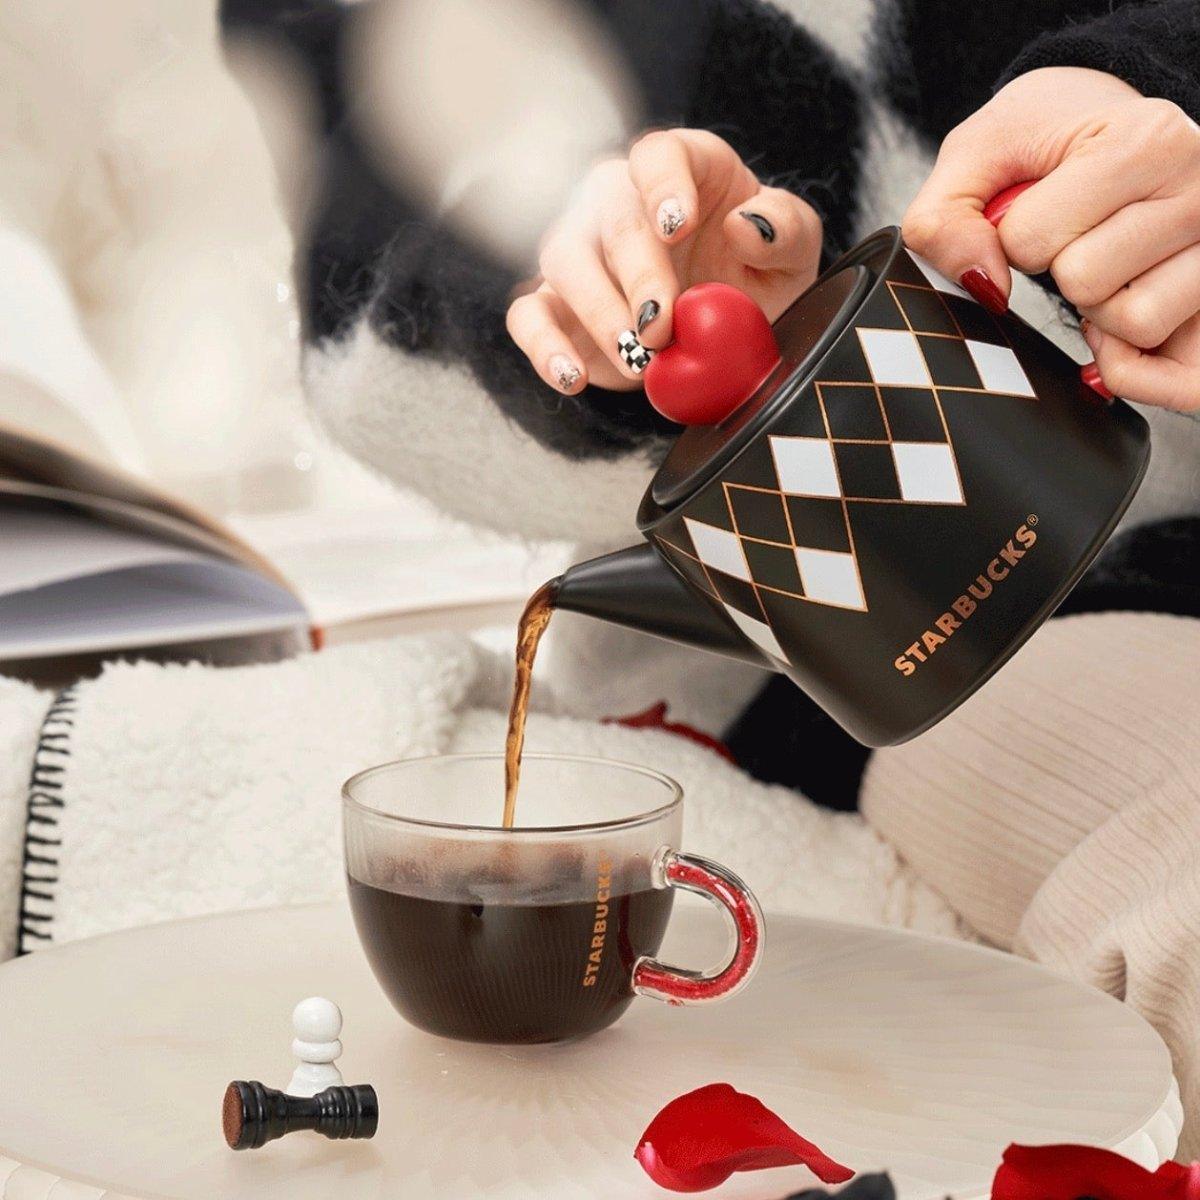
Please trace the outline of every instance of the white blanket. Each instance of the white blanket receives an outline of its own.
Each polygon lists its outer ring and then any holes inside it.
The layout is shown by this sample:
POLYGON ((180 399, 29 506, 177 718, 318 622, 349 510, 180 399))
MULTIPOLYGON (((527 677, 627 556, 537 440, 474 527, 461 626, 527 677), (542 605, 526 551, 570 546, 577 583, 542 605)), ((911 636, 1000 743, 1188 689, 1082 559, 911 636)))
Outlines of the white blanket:
MULTIPOLYGON (((50 694, 0 680, 0 958, 15 951, 19 912, 26 951, 143 923, 219 910, 322 899, 341 893, 340 783, 357 769, 390 759, 448 750, 501 748, 510 665, 463 638, 410 638, 340 647, 280 664, 215 670, 197 665, 117 664, 75 687, 52 711, 50 694)), ((554 715, 544 693, 527 729, 529 748, 591 753, 650 764, 680 780, 686 793, 685 845, 723 860, 747 877, 767 908, 966 936, 949 906, 900 861, 895 851, 856 816, 819 809, 787 789, 758 784, 708 749, 664 732, 631 729, 554 715)))

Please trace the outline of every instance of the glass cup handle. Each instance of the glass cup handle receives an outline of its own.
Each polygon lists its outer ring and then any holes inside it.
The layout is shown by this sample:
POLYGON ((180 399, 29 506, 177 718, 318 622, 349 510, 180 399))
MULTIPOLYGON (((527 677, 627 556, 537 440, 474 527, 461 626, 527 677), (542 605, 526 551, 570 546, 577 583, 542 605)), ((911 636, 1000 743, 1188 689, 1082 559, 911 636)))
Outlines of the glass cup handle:
POLYGON ((745 884, 733 873, 719 864, 705 858, 664 848, 656 855, 652 868, 654 886, 680 888, 703 896, 725 910, 732 919, 737 942, 730 960, 722 969, 706 973, 674 967, 644 956, 636 962, 631 985, 636 994, 652 997, 674 1005, 699 1004, 728 998, 742 989, 749 981, 758 965, 762 953, 763 918, 757 899, 745 884))

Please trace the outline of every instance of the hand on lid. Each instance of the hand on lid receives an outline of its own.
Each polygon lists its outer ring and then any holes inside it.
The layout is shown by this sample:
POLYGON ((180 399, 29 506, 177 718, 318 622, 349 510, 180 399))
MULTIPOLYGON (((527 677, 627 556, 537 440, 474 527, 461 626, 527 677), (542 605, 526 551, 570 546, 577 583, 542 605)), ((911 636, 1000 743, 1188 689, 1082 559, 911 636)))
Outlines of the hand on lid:
POLYGON ((680 293, 696 283, 721 282, 742 290, 773 321, 817 276, 823 228, 815 211, 799 197, 782 189, 763 186, 727 143, 707 131, 681 129, 649 133, 634 145, 628 158, 608 160, 592 170, 573 205, 546 236, 540 259, 541 274, 508 309, 508 330, 546 383, 569 395, 590 384, 628 391, 640 385, 641 360, 617 341, 628 330, 650 351, 666 347, 675 334, 675 305, 680 293))

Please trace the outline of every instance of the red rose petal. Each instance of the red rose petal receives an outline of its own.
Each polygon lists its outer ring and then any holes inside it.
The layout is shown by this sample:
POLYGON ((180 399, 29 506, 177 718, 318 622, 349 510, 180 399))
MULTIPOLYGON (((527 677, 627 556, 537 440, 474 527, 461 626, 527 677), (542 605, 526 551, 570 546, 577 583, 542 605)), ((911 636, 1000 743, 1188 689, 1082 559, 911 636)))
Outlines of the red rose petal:
POLYGON ((1058 1145, 1035 1147, 1012 1145, 1006 1151, 992 1184, 992 1200, 1077 1200, 1085 1196, 1095 1200, 1200 1200, 1200 1164, 1185 1166, 1170 1161, 1152 1173, 1116 1152, 1084 1146, 1058 1145))
POLYGON ((824 1183, 839 1183, 850 1179, 854 1172, 825 1155, 819 1148, 799 1135, 756 1098, 739 1092, 727 1083, 714 1083, 673 1099, 653 1118, 642 1137, 634 1155, 653 1180, 666 1189, 681 1192, 696 1192, 716 1187, 734 1172, 804 1164, 824 1183))
POLYGON ((1164 1194, 1172 1200, 1200 1200, 1200 1162, 1193 1162, 1186 1165, 1174 1162, 1167 1162, 1161 1166, 1154 1176, 1156 1183, 1164 1183, 1168 1189, 1164 1194))

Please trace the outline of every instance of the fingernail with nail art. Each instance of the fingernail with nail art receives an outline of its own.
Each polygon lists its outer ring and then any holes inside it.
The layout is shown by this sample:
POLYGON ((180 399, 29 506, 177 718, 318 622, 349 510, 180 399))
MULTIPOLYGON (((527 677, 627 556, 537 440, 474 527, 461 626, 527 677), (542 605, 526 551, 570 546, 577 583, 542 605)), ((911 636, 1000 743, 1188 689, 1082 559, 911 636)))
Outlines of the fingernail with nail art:
POLYGON ((657 211, 657 221, 663 236, 669 238, 673 236, 686 221, 686 213, 680 201, 675 196, 662 201, 657 211))
POLYGON ((740 211, 739 215, 755 227, 762 239, 768 243, 774 243, 776 236, 776 231, 771 222, 760 214, 749 211, 740 211))
POLYGON ((567 392, 580 380, 581 372, 577 365, 564 354, 556 354, 551 357, 549 364, 550 372, 555 381, 557 387, 563 392, 567 392))
POLYGON ((660 306, 656 300, 650 299, 641 304, 637 317, 637 333, 641 334, 645 327, 656 319, 661 311, 660 306))
POLYGON ((652 352, 644 347, 633 330, 625 330, 618 335, 617 344, 620 356, 628 369, 635 374, 641 374, 649 364, 652 352))

